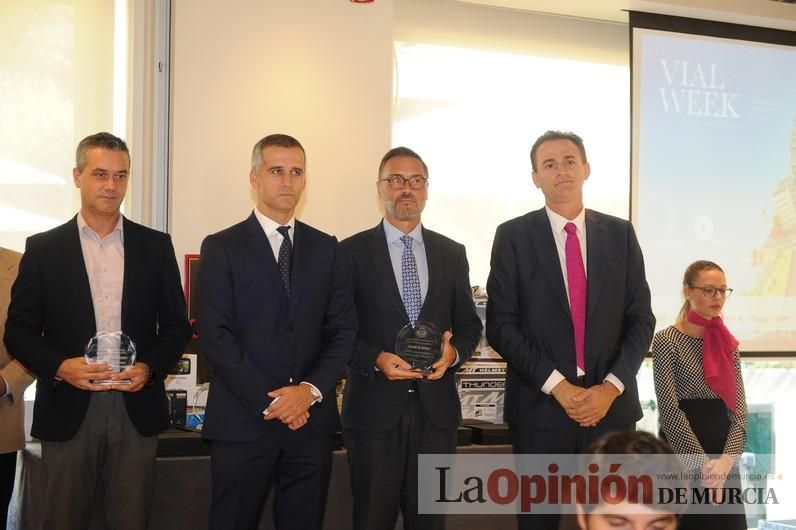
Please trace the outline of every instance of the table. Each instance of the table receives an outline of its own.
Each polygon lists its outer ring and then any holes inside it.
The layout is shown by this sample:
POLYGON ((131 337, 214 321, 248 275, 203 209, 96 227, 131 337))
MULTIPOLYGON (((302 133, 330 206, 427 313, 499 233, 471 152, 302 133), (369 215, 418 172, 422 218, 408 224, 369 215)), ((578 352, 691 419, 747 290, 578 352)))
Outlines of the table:
MULTIPOLYGON (((161 435, 158 458, 156 464, 156 482, 149 530, 172 530, 177 529, 206 530, 208 526, 208 511, 210 499, 210 463, 206 445, 202 443, 198 434, 168 432, 161 435)), ((40 443, 30 441, 18 460, 17 483, 10 509, 9 530, 42 530, 42 512, 39 508, 46 500, 42 498, 44 478, 40 443)), ((352 503, 345 449, 334 450, 332 470, 323 528, 329 530, 347 530, 352 527, 351 520, 352 503)), ((449 515, 447 526, 459 530, 479 529, 501 530, 516 529, 515 516, 475 515, 449 515)), ((480 445, 473 444, 458 447, 459 454, 503 454, 512 452, 510 445, 480 445)), ((257 530, 274 530, 270 497, 257 530)), ((102 530, 106 528, 101 508, 97 506, 88 530, 102 530)), ((400 519, 395 528, 403 527, 400 519)))

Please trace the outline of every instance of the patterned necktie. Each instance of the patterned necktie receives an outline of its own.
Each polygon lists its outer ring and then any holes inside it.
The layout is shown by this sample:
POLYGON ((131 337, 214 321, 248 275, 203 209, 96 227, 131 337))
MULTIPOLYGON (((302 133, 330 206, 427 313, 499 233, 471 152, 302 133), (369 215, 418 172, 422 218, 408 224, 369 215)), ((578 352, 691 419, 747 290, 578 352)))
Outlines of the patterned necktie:
POLYGON ((412 249, 413 237, 405 235, 400 238, 404 246, 401 257, 402 295, 405 308, 411 324, 414 325, 420 313, 421 307, 421 293, 419 276, 415 259, 412 249))
POLYGON ((287 296, 290 297, 290 279, 292 255, 292 245, 289 234, 290 226, 281 226, 276 229, 283 236, 283 240, 280 246, 278 256, 278 264, 280 272, 287 296))
POLYGON ((585 372, 584 352, 585 348, 585 332, 586 310, 587 282, 576 226, 572 223, 567 223, 564 228, 567 234, 565 246, 565 255, 569 296, 575 339, 576 361, 579 368, 585 372))

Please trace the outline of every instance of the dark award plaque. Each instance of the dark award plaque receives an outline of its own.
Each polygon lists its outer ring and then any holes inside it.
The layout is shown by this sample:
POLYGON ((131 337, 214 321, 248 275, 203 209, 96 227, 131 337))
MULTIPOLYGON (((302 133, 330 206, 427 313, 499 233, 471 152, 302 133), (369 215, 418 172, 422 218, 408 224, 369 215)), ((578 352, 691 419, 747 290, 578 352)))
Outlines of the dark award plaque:
POLYGON ((442 334, 434 324, 418 320, 414 325, 408 324, 399 331, 396 337, 395 353, 410 364, 413 370, 417 370, 426 373, 432 373, 431 365, 441 358, 442 334))

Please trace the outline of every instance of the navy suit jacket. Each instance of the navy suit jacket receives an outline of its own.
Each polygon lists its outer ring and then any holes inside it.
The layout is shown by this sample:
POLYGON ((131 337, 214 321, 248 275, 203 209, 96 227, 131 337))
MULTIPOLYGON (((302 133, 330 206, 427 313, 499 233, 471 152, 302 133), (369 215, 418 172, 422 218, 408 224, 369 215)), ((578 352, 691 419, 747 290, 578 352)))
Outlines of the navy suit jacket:
POLYGON ((312 405, 307 427, 323 434, 333 434, 339 427, 339 417, 335 395, 336 385, 349 360, 356 331, 356 317, 352 301, 349 271, 336 239, 298 221, 294 228, 290 299, 286 295, 278 267, 266 235, 253 212, 246 220, 218 233, 209 236, 202 242, 198 284, 199 309, 197 322, 201 352, 207 359, 214 373, 209 394, 203 435, 210 439, 251 442, 278 426, 278 420, 263 420, 263 411, 271 401, 266 393, 281 387, 306 381, 316 386, 323 393, 323 401, 312 405))
MULTIPOLYGON (((573 423, 552 395, 544 394, 540 389, 555 368, 569 381, 576 384, 577 373, 573 326, 561 267, 548 216, 543 208, 501 224, 497 229, 492 250, 490 275, 487 284, 487 337, 490 344, 508 363, 505 409, 505 418, 508 422, 541 427, 559 427, 573 423)), ((587 387, 601 383, 608 373, 612 373, 625 385, 625 390, 613 403, 602 423, 607 426, 630 425, 642 417, 635 377, 641 363, 648 352, 655 324, 641 251, 631 224, 624 220, 586 209, 585 224, 587 236, 587 305, 585 347, 585 383, 587 387)))
MULTIPOLYGON (((410 381, 390 381, 374 370, 376 358, 381 351, 394 352, 396 333, 409 322, 399 291, 390 257, 383 225, 379 223, 375 228, 357 234, 341 242, 352 270, 359 329, 346 383, 343 406, 343 428, 377 431, 387 430, 397 424, 406 403, 410 381)), ((435 232, 422 228, 428 266, 429 284, 419 318, 434 323, 441 330, 452 330, 452 342, 462 362, 468 360, 481 336, 482 324, 476 312, 469 283, 469 267, 463 246, 435 232)), ((418 382, 418 392, 426 415, 433 424, 442 428, 455 428, 461 423, 461 407, 453 376, 458 366, 452 366, 440 380, 418 382)))
MULTIPOLYGON (((85 416, 92 393, 55 380, 57 368, 67 358, 83 356, 86 345, 96 332, 94 308, 75 217, 63 225, 28 238, 12 293, 6 325, 5 340, 9 352, 38 377, 31 434, 45 441, 67 441, 75 435, 85 416)), ((137 361, 145 362, 153 373, 153 382, 134 393, 123 393, 131 422, 142 435, 149 436, 165 430, 169 426, 168 407, 163 380, 179 359, 191 336, 175 255, 170 236, 135 223, 125 218, 123 224, 125 254, 122 303, 122 329, 137 345, 137 361)))

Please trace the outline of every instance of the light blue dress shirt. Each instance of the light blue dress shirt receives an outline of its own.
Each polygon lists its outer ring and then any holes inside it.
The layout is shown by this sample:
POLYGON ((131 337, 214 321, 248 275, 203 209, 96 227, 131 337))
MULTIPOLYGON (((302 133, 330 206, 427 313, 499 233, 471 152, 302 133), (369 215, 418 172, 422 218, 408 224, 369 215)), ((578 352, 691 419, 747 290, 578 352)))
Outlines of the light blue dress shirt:
MULTIPOLYGON (((387 244, 395 279, 402 298, 403 298, 403 290, 401 268, 401 258, 404 246, 400 238, 404 235, 408 235, 413 238, 412 249, 415 259, 417 267, 421 290, 421 303, 424 303, 426 294, 428 290, 429 278, 428 265, 422 233, 422 225, 418 224, 411 232, 405 234, 401 231, 389 223, 385 218, 383 223, 387 244)), ((459 364, 460 358, 458 352, 454 347, 456 357, 453 363, 454 366, 459 364)), ((378 368, 373 367, 378 372, 378 368)))
POLYGON ((405 235, 409 235, 413 238, 412 249, 416 263, 420 282, 421 294, 421 303, 425 301, 425 297, 428 290, 429 279, 428 266, 422 232, 422 225, 418 224, 410 233, 405 234, 397 228, 384 219, 383 224, 388 248, 395 278, 400 293, 403 299, 403 291, 401 265, 401 258, 404 246, 400 238, 405 235))

